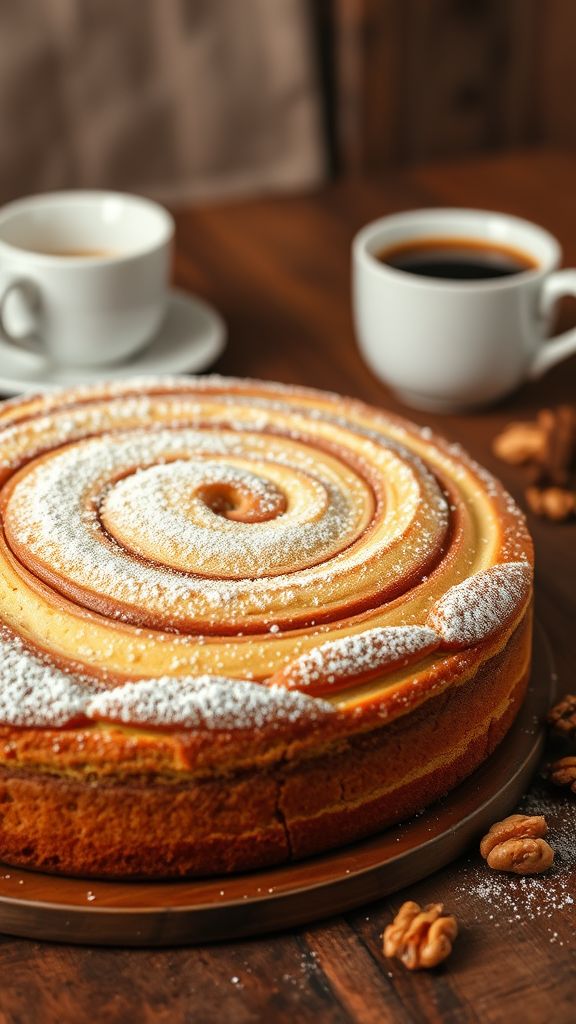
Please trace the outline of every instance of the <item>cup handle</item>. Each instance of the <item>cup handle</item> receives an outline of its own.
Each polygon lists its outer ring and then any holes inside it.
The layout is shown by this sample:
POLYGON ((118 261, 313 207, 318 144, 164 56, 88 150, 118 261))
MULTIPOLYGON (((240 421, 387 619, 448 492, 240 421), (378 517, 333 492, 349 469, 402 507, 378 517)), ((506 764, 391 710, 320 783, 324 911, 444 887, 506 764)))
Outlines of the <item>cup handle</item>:
MULTIPOLYGON (((576 328, 572 328, 543 343, 537 351, 529 372, 529 376, 534 379, 541 377, 554 365, 576 352, 576 328)), ((551 274, 545 281, 542 290, 540 312, 543 318, 547 318, 552 311, 557 300, 564 295, 572 295, 576 297, 576 269, 566 269, 551 274)))
POLYGON ((32 316, 38 316, 40 309, 40 292, 35 282, 24 277, 13 277, 3 273, 0 277, 0 347, 8 346, 37 356, 42 354, 39 340, 35 333, 30 332, 19 334, 9 329, 6 323, 6 304, 10 295, 18 294, 32 316))

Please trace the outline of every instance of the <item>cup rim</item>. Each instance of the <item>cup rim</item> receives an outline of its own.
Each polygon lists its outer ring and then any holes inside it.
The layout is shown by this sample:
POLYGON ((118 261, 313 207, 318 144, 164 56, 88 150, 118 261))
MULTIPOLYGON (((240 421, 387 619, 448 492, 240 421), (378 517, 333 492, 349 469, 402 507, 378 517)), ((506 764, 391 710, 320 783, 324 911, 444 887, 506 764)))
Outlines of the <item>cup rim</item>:
POLYGON ((3 239, 0 234, 0 252, 5 252, 28 256, 34 261, 46 266, 68 268, 84 267, 88 268, 109 266, 131 261, 155 251, 172 241, 175 231, 175 221, 170 213, 162 204, 139 194, 115 190, 83 189, 63 189, 20 197, 5 204, 0 209, 0 233, 8 221, 14 216, 35 208, 60 204, 69 208, 75 205, 100 203, 108 199, 120 201, 145 208, 159 218, 161 225, 159 237, 155 238, 153 242, 145 243, 127 252, 120 252, 105 256, 80 256, 45 253, 30 249, 26 249, 3 239))
MULTIPOLYGON (((423 289, 471 291, 514 288, 528 280, 535 279, 557 269, 562 259, 562 249, 560 243, 549 231, 533 221, 500 211, 469 207, 426 207, 402 211, 375 219, 362 227, 355 235, 352 244, 354 258, 373 271, 397 281, 423 289), (417 276, 379 261, 373 252, 368 249, 369 244, 382 232, 383 228, 418 223, 422 218, 433 216, 447 221, 460 217, 475 218, 479 223, 489 216, 523 231, 531 231, 549 251, 547 258, 538 261, 538 265, 518 272, 507 277, 484 279, 454 279, 417 276)), ((439 227, 439 238, 442 233, 439 227)))

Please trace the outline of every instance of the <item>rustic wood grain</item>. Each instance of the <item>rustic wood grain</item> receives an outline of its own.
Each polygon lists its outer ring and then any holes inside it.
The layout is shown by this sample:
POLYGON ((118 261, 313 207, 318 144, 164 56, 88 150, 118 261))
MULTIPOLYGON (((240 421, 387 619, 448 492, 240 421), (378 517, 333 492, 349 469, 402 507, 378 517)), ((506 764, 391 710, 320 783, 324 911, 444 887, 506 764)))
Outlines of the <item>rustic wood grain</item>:
POLYGON ((390 166, 542 142, 574 146, 576 139, 576 108, 568 100, 576 87, 576 63, 573 58, 573 42, 576 29, 576 6, 568 0, 381 0, 321 0, 324 11, 323 59, 330 58, 333 70, 326 82, 329 92, 330 128, 336 142, 337 166, 349 173, 380 173, 390 166))
POLYGON ((576 63, 574 59, 573 41, 576 33, 576 5, 568 0, 547 0, 546 4, 539 4, 537 29, 540 42, 535 52, 532 95, 538 141, 573 146, 576 139, 576 107, 568 98, 573 96, 576 88, 576 63))
POLYGON ((334 67, 333 86, 335 94, 332 109, 335 125, 334 131, 337 147, 337 165, 349 175, 387 166, 399 158, 404 97, 402 92, 406 47, 406 34, 404 28, 406 6, 391 0, 333 0, 332 7, 334 25, 332 55, 334 67))
MULTIPOLYGON (((519 895, 517 911, 511 910, 502 896, 493 900, 478 893, 487 871, 474 850, 469 857, 411 888, 409 896, 423 902, 441 900, 461 918, 462 930, 451 959, 436 971, 414 975, 382 957, 380 933, 407 894, 401 894, 325 924, 291 934, 209 947, 151 952, 75 948, 8 939, 0 940, 0 1024, 130 1024, 296 1024, 469 1024, 571 1024, 574 1018, 574 904, 554 909, 555 887, 571 885, 576 900, 576 877, 560 872, 530 911, 519 895)), ((449 163, 383 179, 380 185, 335 186, 315 196, 182 211, 178 217, 178 252, 175 271, 178 282, 216 302, 229 322, 231 342, 217 368, 223 372, 249 374, 337 389, 411 416, 458 440, 500 476, 518 498, 522 492, 522 472, 497 463, 490 453, 491 437, 509 418, 534 415, 541 405, 576 399, 576 359, 570 360, 502 405, 473 416, 426 416, 406 411, 364 367, 354 345, 349 304, 349 242, 355 230, 369 218, 399 208, 434 203, 465 203, 506 209, 537 219, 560 236, 568 263, 576 264, 576 156, 538 152, 491 160, 449 163)), ((539 613, 552 640, 563 690, 575 685, 576 526, 552 526, 530 518, 537 545, 539 613)), ((545 802, 553 836, 576 819, 572 798, 538 783, 531 799, 545 802)), ((564 323, 576 317, 567 309, 564 323)))

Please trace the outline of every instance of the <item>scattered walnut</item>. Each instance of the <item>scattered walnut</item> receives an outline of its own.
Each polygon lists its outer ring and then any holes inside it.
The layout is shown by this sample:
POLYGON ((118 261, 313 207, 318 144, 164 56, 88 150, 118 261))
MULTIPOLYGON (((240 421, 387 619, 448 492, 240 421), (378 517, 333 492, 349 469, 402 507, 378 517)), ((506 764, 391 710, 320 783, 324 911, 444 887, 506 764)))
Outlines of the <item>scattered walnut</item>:
POLYGON ((547 721, 555 733, 568 738, 576 738, 576 695, 567 694, 562 700, 551 709, 547 716, 547 721))
POLYGON ((547 478, 551 483, 563 486, 568 483, 571 468, 576 452, 576 409, 570 406, 564 405, 553 410, 543 409, 538 416, 538 424, 543 434, 543 453, 540 461, 547 478))
POLYGON ((548 828, 543 816, 531 816, 516 814, 495 823, 481 841, 480 852, 483 858, 487 860, 488 866, 494 870, 509 871, 518 874, 540 873, 548 870, 553 861, 554 851, 542 837, 547 834, 548 828))
POLYGON ((576 493, 564 488, 556 487, 547 487, 543 488, 535 486, 526 488, 525 495, 528 506, 535 514, 556 522, 565 521, 576 513, 576 493))
POLYGON ((549 775, 550 780, 555 784, 561 786, 569 786, 572 792, 576 793, 576 756, 567 756, 558 760, 551 765, 549 775))
POLYGON ((547 834, 548 829, 544 816, 529 816, 521 814, 515 814, 493 824, 488 832, 481 841, 480 848, 481 855, 485 860, 494 847, 510 839, 531 837, 532 838, 541 837, 547 834))
POLYGON ((573 477, 576 461, 576 407, 566 405, 551 409, 544 409, 539 412, 536 422, 513 422, 494 439, 493 450, 498 457, 512 465, 529 465, 529 486, 526 491, 526 499, 533 512, 554 521, 562 521, 576 514, 576 481, 573 477))
POLYGON ((429 904, 424 910, 414 901, 408 901, 403 904, 394 920, 384 931, 384 954, 388 957, 398 957, 405 966, 411 970, 434 967, 445 959, 451 952, 453 943, 458 933, 456 917, 444 913, 443 904, 429 904))
POLYGON ((554 851, 544 839, 520 838, 508 840, 496 846, 487 857, 488 866, 497 871, 504 871, 519 874, 529 874, 546 872, 551 866, 554 858, 554 851))
POLYGON ((496 456, 506 462, 513 465, 520 465, 534 461, 539 462, 543 456, 544 450, 544 439, 541 427, 537 424, 528 422, 512 422, 493 440, 493 451, 496 456))

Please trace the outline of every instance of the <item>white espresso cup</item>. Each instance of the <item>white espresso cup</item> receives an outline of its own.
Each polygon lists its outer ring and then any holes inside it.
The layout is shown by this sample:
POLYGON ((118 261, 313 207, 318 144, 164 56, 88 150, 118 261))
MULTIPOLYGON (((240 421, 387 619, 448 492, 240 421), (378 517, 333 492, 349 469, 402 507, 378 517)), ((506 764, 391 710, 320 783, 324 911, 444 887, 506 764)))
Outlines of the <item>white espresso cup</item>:
POLYGON ((16 200, 0 209, 0 350, 5 346, 25 348, 39 359, 69 366, 104 366, 124 360, 145 346, 158 330, 165 312, 170 264, 170 253, 174 227, 172 217, 162 206, 139 196, 114 192, 77 190, 49 193, 16 200))
POLYGON ((416 210, 385 217, 362 228, 353 241, 353 299, 355 323, 360 350, 371 369, 409 405, 426 410, 444 412, 480 406, 504 397, 527 379, 540 377, 553 365, 576 351, 576 328, 547 341, 555 302, 562 294, 576 295, 576 270, 557 270, 562 255, 559 243, 549 232, 528 221, 496 212, 457 208, 416 210), (440 246, 458 240, 477 247, 479 254, 502 249, 521 257, 518 270, 507 275, 477 279, 460 279, 423 275, 385 263, 386 256, 421 243, 432 252, 434 241, 440 246))

